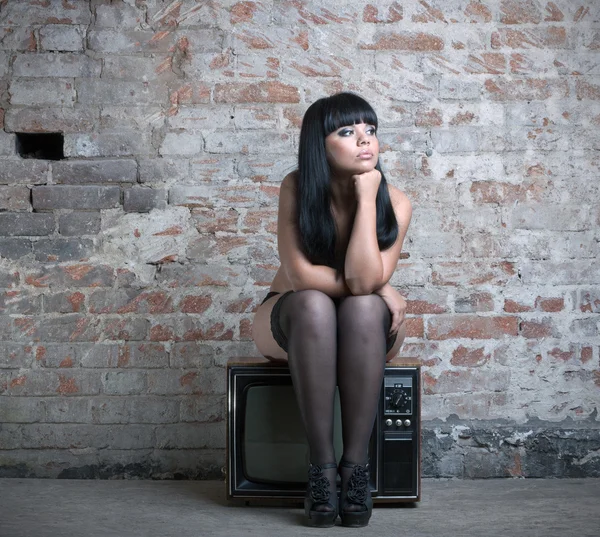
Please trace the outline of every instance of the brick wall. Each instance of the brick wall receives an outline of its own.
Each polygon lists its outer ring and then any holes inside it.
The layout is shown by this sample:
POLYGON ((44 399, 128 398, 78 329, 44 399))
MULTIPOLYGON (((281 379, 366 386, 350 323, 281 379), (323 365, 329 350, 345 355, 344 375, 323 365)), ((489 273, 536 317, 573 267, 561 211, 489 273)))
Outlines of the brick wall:
POLYGON ((283 176, 294 167, 301 114, 314 99, 341 90, 357 91, 373 103, 381 118, 382 162, 390 182, 406 192, 414 204, 414 218, 393 283, 409 298, 408 338, 403 354, 423 361, 424 475, 600 475, 598 402, 600 398, 599 330, 600 290, 599 240, 600 108, 600 3, 593 0, 509 0, 319 1, 2 0, 0 8, 0 472, 4 476, 218 476, 224 461, 224 365, 229 357, 258 354, 250 338, 252 312, 265 293, 278 265, 275 233, 278 187, 283 176), (16 133, 63 132, 65 160, 24 159, 16 154, 16 133))

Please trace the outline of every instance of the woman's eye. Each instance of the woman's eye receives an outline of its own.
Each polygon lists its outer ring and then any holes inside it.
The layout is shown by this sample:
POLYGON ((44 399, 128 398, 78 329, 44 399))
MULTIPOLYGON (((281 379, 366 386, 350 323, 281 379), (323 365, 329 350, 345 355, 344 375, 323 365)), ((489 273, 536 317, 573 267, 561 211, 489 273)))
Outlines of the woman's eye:
POLYGON ((338 134, 341 136, 348 136, 352 134, 352 129, 343 129, 338 132, 338 134))
POLYGON ((372 135, 376 134, 376 129, 373 127, 371 127, 367 129, 367 133, 372 135))

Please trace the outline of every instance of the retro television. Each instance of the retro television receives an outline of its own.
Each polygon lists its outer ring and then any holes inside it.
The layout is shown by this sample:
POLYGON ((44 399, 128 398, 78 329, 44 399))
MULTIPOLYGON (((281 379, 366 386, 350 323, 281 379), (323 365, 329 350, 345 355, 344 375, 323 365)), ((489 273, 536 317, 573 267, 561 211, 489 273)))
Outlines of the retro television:
MULTIPOLYGON (((248 503, 258 500, 302 501, 306 490, 309 450, 296 401, 289 370, 285 362, 272 362, 258 358, 231 360, 227 367, 227 456, 226 467, 227 495, 230 500, 244 500, 248 503)), ((377 414, 370 441, 369 452, 371 492, 375 503, 408 503, 420 501, 420 452, 421 448, 420 427, 420 366, 415 360, 397 359, 386 365, 377 414)), ((339 462, 342 452, 341 415, 338 396, 336 392, 335 407, 334 440, 336 456, 339 462)))

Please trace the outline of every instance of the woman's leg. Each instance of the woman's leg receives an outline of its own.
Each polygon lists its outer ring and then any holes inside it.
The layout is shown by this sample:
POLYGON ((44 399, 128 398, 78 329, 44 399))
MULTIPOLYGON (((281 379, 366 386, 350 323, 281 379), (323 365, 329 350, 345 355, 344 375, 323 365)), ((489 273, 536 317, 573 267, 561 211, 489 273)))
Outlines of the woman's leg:
POLYGON ((336 308, 332 299, 320 291, 307 290, 290 294, 283 301, 280 312, 280 325, 288 340, 288 361, 294 387, 305 428, 310 449, 310 457, 313 464, 329 463, 335 460, 333 444, 333 410, 336 382, 337 340, 336 327, 336 308))
POLYGON ((337 366, 342 414, 344 457, 349 462, 364 464, 367 459, 368 445, 376 415, 386 360, 386 346, 391 317, 385 302, 377 295, 371 295, 347 297, 342 300, 338 310, 338 362, 337 366))
POLYGON ((338 380, 342 417, 344 455, 340 465, 341 487, 341 500, 340 511, 343 526, 363 526, 367 524, 371 515, 372 501, 370 495, 368 466, 364 466, 368 456, 368 446, 376 414, 386 361, 386 349, 391 316, 385 302, 377 295, 372 295, 345 297, 338 308, 338 380))

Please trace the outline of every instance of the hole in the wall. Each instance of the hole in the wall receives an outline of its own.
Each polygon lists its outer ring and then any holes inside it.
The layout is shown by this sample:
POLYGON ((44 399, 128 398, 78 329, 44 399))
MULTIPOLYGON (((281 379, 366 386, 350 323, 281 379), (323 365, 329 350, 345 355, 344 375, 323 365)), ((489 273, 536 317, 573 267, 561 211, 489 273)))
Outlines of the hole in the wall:
POLYGON ((17 153, 23 158, 34 159, 57 160, 64 159, 64 138, 63 133, 16 133, 16 145, 17 153))

